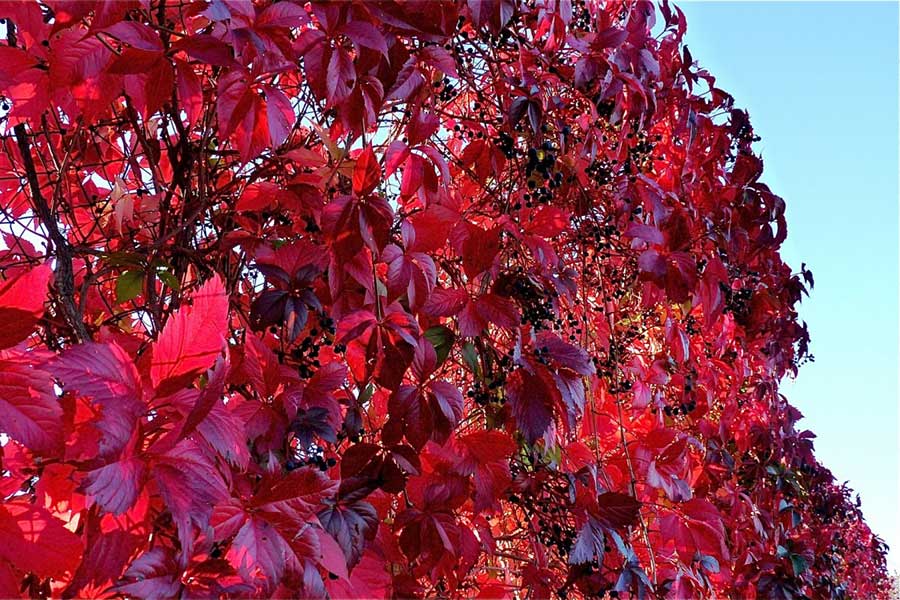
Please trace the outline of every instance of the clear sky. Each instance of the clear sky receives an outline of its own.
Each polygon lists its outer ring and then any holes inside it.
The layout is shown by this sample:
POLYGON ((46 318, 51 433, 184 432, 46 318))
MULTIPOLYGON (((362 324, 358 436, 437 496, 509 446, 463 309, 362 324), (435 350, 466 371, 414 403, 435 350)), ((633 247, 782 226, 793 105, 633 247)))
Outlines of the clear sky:
POLYGON ((735 96, 736 105, 749 111, 765 166, 763 180, 787 202, 788 235, 782 254, 797 271, 803 261, 812 269, 816 285, 811 297, 803 302, 799 314, 809 325, 815 362, 802 368, 797 379, 782 386, 782 391, 807 417, 799 424, 817 434, 816 453, 821 462, 860 493, 864 513, 873 530, 892 547, 888 566, 900 570, 898 447, 898 4, 886 2, 676 2, 688 18, 686 41, 694 58, 717 78, 717 85, 735 96))

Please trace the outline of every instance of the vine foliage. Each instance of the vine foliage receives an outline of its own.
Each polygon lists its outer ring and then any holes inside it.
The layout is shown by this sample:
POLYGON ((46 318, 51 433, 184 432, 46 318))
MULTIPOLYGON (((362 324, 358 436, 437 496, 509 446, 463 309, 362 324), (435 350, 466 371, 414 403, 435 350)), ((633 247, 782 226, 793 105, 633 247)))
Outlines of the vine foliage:
POLYGON ((0 430, 2 434, 0 596, 125 597, 632 597, 861 598, 886 594, 885 546, 866 526, 857 501, 814 459, 811 433, 797 428, 800 415, 777 390, 811 355, 796 307, 814 280, 805 266, 795 273, 778 255, 786 230, 783 201, 764 184, 748 116, 683 47, 685 16, 666 1, 514 0, 315 1, 43 0, 1 3, 0 104, 0 430))

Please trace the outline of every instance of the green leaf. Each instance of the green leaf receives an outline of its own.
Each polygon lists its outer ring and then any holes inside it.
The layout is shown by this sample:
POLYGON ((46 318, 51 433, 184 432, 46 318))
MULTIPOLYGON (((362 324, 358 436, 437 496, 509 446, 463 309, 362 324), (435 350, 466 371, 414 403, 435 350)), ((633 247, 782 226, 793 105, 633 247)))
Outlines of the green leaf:
POLYGON ((554 445, 554 446, 545 451, 544 457, 549 463, 553 465, 557 465, 561 464, 562 458, 562 448, 558 445, 554 445))
POLYGON ((437 366, 440 367, 446 359, 450 351, 455 340, 455 334, 449 328, 439 325, 427 329, 424 334, 425 338, 431 343, 435 350, 437 358, 437 366))
POLYGON ((144 258, 137 254, 125 252, 112 252, 103 254, 103 260, 111 266, 144 266, 144 258))
POLYGON ((365 388, 360 391, 358 398, 358 403, 363 406, 371 398, 374 393, 375 388, 370 382, 365 388))
POLYGON ((808 567, 806 559, 802 556, 797 554, 791 554, 790 558, 795 576, 798 576, 807 570, 808 567))
POLYGON ((163 281, 167 286, 176 291, 180 288, 180 284, 178 280, 171 272, 167 270, 162 269, 157 271, 157 275, 161 281, 163 281))
POLYGON ((466 363, 474 374, 479 377, 481 376, 480 367, 478 360, 478 353, 472 342, 466 342, 462 348, 463 358, 466 363))
POLYGON ((144 275, 142 271, 129 270, 121 273, 116 282, 116 295, 118 303, 123 303, 132 300, 142 292, 144 275))

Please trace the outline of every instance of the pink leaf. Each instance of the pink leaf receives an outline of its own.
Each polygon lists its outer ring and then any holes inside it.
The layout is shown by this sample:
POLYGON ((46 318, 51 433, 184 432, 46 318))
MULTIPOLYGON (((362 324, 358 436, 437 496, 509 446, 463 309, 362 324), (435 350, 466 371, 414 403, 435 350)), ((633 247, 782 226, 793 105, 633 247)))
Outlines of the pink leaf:
POLYGON ((337 491, 338 482, 332 480, 320 471, 312 468, 304 468, 292 471, 285 476, 272 477, 264 481, 252 502, 253 507, 263 512, 278 514, 279 518, 286 518, 300 525, 314 515, 324 498, 331 496, 337 491))
POLYGON ((355 45, 371 49, 379 52, 386 57, 388 56, 388 50, 386 41, 384 35, 373 25, 367 21, 355 20, 342 25, 341 32, 352 40, 355 45))
POLYGON ((584 349, 564 341, 552 333, 543 331, 538 334, 536 346, 540 349, 546 348, 549 357, 561 366, 572 370, 581 375, 591 375, 596 371, 588 354, 584 349))
POLYGON ((298 568, 297 560, 289 544, 275 528, 265 520, 251 515, 240 529, 229 547, 226 558, 247 583, 255 583, 269 589, 278 584, 283 577, 286 568, 298 568))
POLYGON ((131 457, 120 461, 114 462, 88 473, 85 482, 85 491, 94 497, 98 504, 106 511, 115 514, 122 514, 132 506, 138 497, 143 480, 146 466, 142 459, 135 457, 131 457))
POLYGON ((189 548, 193 540, 192 523, 202 528, 207 526, 214 504, 228 497, 229 492, 214 463, 201 446, 191 439, 186 439, 164 454, 156 458, 152 469, 162 497, 178 529, 180 542, 184 548, 189 548))
POLYGON ((76 346, 64 352, 53 364, 53 372, 61 381, 64 389, 88 397, 103 409, 97 425, 105 436, 101 443, 101 453, 106 454, 120 450, 130 438, 137 418, 144 410, 140 380, 137 370, 128 354, 114 342, 106 344, 88 343, 76 346))
POLYGON ((266 96, 267 121, 271 138, 272 147, 278 147, 286 140, 295 122, 295 114, 293 109, 287 96, 280 90, 270 86, 264 88, 266 96))
POLYGON ((35 452, 48 452, 58 449, 61 445, 62 419, 62 409, 53 390, 50 374, 33 365, 33 358, 27 353, 0 353, 0 430, 35 452))
POLYGON ((651 244, 655 244, 659 245, 664 243, 664 239, 663 235, 657 227, 640 223, 632 222, 623 234, 625 237, 629 237, 639 239, 651 244))
POLYGON ((554 416, 554 407, 557 403, 558 391, 555 385, 549 385, 545 379, 524 369, 518 369, 510 375, 507 384, 507 395, 511 404, 512 412, 519 428, 528 442, 533 443, 543 436, 553 422, 554 416))

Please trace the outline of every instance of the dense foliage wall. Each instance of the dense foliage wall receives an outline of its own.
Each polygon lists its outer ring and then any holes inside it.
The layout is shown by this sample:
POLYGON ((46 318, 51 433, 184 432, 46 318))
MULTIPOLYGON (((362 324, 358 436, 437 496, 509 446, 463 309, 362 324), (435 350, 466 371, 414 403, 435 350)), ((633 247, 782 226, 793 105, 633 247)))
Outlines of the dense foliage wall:
POLYGON ((885 547, 866 526, 858 506, 813 455, 812 433, 796 428, 800 415, 777 390, 807 357, 808 335, 795 310, 813 275, 787 267, 777 252, 786 235, 783 201, 765 185, 749 119, 680 43, 687 27, 681 11, 666 3, 550 0, 312 2, 219 0, 45 0, 0 3, 6 42, 0 49, 0 210, 0 429, 3 435, 0 517, 0 596, 301 597, 873 597, 886 593, 885 547))

